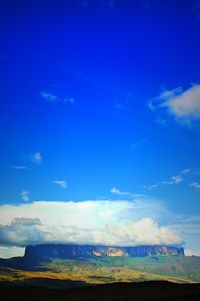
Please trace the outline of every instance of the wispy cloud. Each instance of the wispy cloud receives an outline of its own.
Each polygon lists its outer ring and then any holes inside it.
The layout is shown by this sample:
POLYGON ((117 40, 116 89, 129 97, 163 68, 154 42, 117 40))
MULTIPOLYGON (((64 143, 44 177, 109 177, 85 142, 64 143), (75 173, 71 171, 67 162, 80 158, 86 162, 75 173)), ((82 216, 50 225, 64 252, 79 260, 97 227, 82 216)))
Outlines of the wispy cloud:
POLYGON ((44 98, 46 101, 54 103, 58 101, 58 97, 50 92, 46 91, 42 91, 40 94, 42 98, 44 98))
POLYGON ((63 101, 65 103, 67 103, 74 104, 75 100, 73 97, 65 97, 63 101))
POLYGON ((187 168, 188 169, 184 169, 181 171, 180 172, 181 175, 185 175, 189 174, 193 172, 192 170, 187 168))
POLYGON ((181 183, 183 180, 183 176, 179 175, 175 176, 172 176, 169 180, 165 180, 160 183, 162 184, 166 184, 170 185, 177 184, 181 183))
POLYGON ((121 191, 118 189, 114 187, 110 190, 110 193, 114 194, 118 196, 122 196, 127 197, 128 196, 129 197, 133 197, 131 196, 135 195, 130 192, 121 191))
POLYGON ((161 181, 157 183, 148 185, 144 185, 144 189, 145 188, 148 190, 152 190, 157 188, 163 185, 175 185, 179 184, 184 181, 185 176, 191 173, 193 171, 190 169, 185 169, 181 171, 180 171, 178 175, 170 177, 169 179, 161 181))
POLYGON ((200 183, 196 182, 192 182, 191 184, 190 182, 190 186, 196 190, 200 190, 200 183))
POLYGON ((74 104, 75 100, 73 97, 64 96, 66 97, 60 96, 58 95, 49 91, 42 91, 41 93, 40 91, 40 96, 47 101, 51 103, 65 103, 74 104))
POLYGON ((27 191, 23 190, 20 194, 21 197, 23 201, 28 202, 30 198, 29 197, 30 193, 27 191))
POLYGON ((11 166, 11 169, 18 170, 26 170, 29 168, 27 166, 19 165, 14 165, 16 166, 11 166))
POLYGON ((146 139, 142 139, 137 141, 136 141, 132 143, 131 148, 134 149, 135 149, 147 143, 147 140, 146 139))
POLYGON ((68 187, 67 181, 65 180, 54 180, 53 183, 54 183, 65 189, 68 187))
POLYGON ((35 152, 35 153, 30 155, 31 161, 36 164, 39 165, 41 165, 42 161, 42 156, 40 152, 35 152))
POLYGON ((153 190, 159 187, 160 183, 160 182, 156 184, 154 184, 144 185, 143 187, 148 190, 151 191, 149 190, 153 190))
POLYGON ((171 90, 167 90, 163 92, 157 97, 153 98, 149 103, 149 108, 153 111, 157 111, 161 112, 162 110, 166 109, 168 113, 176 118, 176 120, 185 124, 191 124, 192 121, 200 119, 200 84, 194 84, 193 86, 185 90, 181 87, 176 88, 171 90))

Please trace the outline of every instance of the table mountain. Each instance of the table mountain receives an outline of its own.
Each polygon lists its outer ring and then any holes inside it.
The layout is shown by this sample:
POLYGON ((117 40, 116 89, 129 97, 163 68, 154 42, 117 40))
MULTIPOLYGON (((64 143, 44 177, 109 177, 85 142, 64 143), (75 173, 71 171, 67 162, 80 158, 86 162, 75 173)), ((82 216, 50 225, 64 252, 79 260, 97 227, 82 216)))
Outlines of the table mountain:
POLYGON ((87 245, 53 244, 43 244, 39 245, 34 245, 36 246, 31 245, 26 247, 24 258, 60 258, 77 259, 81 258, 85 259, 93 257, 97 257, 110 256, 114 257, 118 256, 119 257, 123 256, 132 257, 158 256, 173 256, 184 255, 184 249, 181 247, 164 246, 152 245, 148 245, 128 247, 122 247, 87 245))

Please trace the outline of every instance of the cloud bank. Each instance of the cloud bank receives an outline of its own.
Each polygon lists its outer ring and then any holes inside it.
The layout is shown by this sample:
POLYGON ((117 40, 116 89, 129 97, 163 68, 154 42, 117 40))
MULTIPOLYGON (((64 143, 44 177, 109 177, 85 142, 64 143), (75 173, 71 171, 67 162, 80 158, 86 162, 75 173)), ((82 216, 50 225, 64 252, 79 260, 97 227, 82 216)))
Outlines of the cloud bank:
POLYGON ((30 244, 55 243, 92 244, 114 246, 123 246, 148 245, 158 245, 162 244, 167 245, 177 245, 181 244, 182 240, 167 227, 160 227, 152 218, 145 218, 133 223, 130 222, 120 227, 118 227, 112 224, 108 224, 103 228, 80 228, 73 226, 69 226, 59 225, 55 226, 49 225, 44 225, 40 222, 36 223, 34 219, 32 221, 29 219, 23 218, 17 221, 13 220, 10 225, 0 226, 0 243, 9 246, 16 246, 23 247, 30 244))
POLYGON ((178 245, 182 243, 181 238, 175 234, 173 230, 166 226, 160 226, 155 218, 147 216, 154 211, 154 217, 161 212, 162 208, 157 207, 156 203, 146 207, 142 201, 108 201, 63 202, 34 202, 30 204, 22 204, 17 206, 11 205, 4 205, 0 207, 0 218, 2 223, 0 226, 0 244, 6 246, 14 246, 23 247, 30 244, 49 243, 67 243, 113 245, 126 246, 145 245, 178 245))
POLYGON ((22 257, 24 254, 25 249, 22 247, 18 247, 14 246, 10 247, 9 245, 9 247, 5 246, 0 246, 0 258, 9 258, 18 256, 22 257))

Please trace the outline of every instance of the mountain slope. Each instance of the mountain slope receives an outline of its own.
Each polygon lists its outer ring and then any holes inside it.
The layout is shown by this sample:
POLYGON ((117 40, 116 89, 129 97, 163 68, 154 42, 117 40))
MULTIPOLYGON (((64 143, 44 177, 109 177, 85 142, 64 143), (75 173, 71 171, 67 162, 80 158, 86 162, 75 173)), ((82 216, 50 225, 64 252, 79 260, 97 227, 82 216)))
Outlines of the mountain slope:
POLYGON ((159 246, 122 247, 88 246, 60 245, 41 245, 37 246, 31 246, 27 247, 24 257, 18 257, 10 259, 0 259, 0 273, 1 279, 11 281, 33 279, 34 284, 36 278, 41 279, 56 279, 72 281, 82 281, 86 283, 99 283, 144 281, 151 280, 167 280, 175 282, 200 282, 200 257, 193 256, 189 257, 184 256, 182 248, 174 248, 159 246), (131 254, 137 254, 140 256, 131 256, 131 254), (149 252, 147 256, 143 255, 149 252))

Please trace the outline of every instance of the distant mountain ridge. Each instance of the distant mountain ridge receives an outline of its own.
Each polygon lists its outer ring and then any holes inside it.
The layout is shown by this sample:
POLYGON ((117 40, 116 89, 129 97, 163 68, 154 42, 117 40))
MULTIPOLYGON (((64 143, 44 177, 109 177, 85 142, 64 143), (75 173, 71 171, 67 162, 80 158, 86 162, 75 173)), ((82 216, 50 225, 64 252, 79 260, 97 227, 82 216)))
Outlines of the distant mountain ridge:
POLYGON ((148 245, 128 247, 110 246, 83 245, 58 244, 43 244, 39 245, 34 245, 36 246, 31 245, 26 247, 24 258, 48 258, 77 259, 81 258, 85 259, 93 257, 101 257, 105 256, 114 257, 134 257, 157 256, 175 256, 184 255, 184 249, 181 247, 164 246, 152 245, 148 245))

